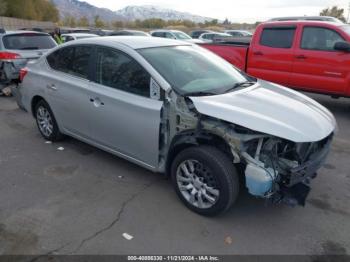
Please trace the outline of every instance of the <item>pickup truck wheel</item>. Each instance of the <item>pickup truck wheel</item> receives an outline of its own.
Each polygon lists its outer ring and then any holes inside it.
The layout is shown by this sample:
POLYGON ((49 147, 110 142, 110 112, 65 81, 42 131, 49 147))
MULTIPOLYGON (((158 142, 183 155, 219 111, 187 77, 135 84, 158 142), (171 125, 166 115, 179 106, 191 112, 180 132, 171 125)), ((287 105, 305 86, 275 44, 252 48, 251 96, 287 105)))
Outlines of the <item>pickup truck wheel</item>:
POLYGON ((206 216, 215 216, 228 210, 233 204, 237 198, 239 191, 239 180, 237 172, 232 162, 226 155, 215 147, 207 146, 200 146, 186 149, 178 154, 174 160, 171 169, 172 183, 179 197, 189 209, 199 214, 206 216))
POLYGON ((61 140, 63 137, 59 130, 57 123, 50 107, 44 100, 40 100, 35 107, 35 116, 37 125, 39 130, 41 134, 45 139, 53 142, 61 140))

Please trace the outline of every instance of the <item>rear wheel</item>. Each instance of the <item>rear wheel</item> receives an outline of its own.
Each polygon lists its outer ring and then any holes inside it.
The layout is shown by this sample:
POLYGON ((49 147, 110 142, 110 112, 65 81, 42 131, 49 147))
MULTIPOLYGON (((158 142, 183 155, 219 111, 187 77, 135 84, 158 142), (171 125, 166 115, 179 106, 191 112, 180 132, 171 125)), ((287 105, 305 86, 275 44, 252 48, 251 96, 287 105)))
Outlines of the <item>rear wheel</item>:
POLYGON ((43 99, 36 104, 35 108, 35 112, 36 122, 39 130, 41 134, 46 140, 53 141, 57 141, 62 140, 63 136, 60 132, 56 121, 54 116, 48 104, 43 99))
POLYGON ((178 154, 172 164, 171 173, 173 185, 179 197, 189 209, 202 215, 209 216, 213 216, 227 211, 233 204, 237 198, 239 191, 239 182, 238 175, 232 162, 223 152, 214 147, 208 146, 200 146, 186 149, 178 154))

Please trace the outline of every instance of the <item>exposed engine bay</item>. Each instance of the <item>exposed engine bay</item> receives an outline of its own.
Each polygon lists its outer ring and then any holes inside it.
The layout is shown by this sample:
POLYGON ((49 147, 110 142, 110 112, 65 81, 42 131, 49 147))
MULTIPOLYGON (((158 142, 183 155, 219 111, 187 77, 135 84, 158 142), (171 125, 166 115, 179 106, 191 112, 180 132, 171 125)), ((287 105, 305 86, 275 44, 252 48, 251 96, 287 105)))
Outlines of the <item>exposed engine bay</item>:
POLYGON ((187 143, 192 144, 208 143, 219 144, 218 136, 225 142, 227 153, 231 155, 233 163, 244 167, 242 171, 247 189, 252 196, 264 198, 274 203, 286 203, 290 205, 304 205, 310 189, 310 181, 317 176, 317 171, 323 164, 329 152, 333 133, 320 141, 298 143, 260 132, 199 113, 190 99, 173 96, 165 106, 163 112, 163 118, 161 152, 161 163, 165 164, 166 151, 170 151, 179 144, 187 143))

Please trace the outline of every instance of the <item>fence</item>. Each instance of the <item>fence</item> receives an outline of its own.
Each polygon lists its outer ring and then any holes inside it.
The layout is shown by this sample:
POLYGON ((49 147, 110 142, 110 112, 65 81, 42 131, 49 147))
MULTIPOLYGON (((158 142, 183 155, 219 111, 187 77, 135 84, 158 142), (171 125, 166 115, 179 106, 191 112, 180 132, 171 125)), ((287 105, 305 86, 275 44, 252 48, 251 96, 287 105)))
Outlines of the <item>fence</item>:
POLYGON ((39 28, 45 30, 51 30, 55 28, 55 23, 51 22, 46 22, 30 20, 20 19, 17 18, 3 17, 0 16, 0 28, 4 28, 6 30, 15 30, 23 28, 39 28))

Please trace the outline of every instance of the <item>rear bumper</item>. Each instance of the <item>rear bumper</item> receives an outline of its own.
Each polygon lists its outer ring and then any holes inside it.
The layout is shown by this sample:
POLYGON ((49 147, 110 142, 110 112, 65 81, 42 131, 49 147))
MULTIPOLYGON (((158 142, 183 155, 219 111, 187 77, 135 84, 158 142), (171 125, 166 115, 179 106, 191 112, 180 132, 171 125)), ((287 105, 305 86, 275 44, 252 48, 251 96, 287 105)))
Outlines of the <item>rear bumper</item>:
POLYGON ((15 66, 13 62, 1 61, 0 62, 0 89, 4 88, 5 87, 13 82, 17 82, 19 78, 19 73, 20 69, 15 66))

